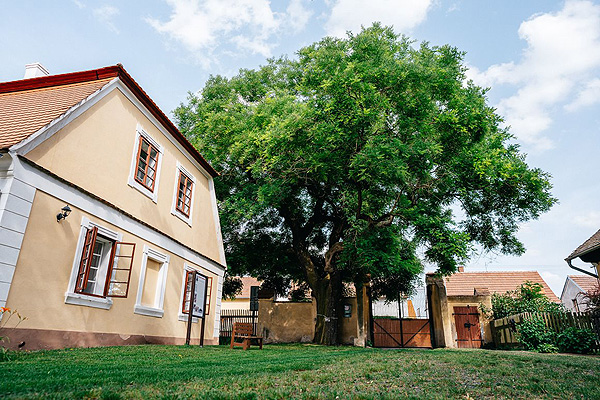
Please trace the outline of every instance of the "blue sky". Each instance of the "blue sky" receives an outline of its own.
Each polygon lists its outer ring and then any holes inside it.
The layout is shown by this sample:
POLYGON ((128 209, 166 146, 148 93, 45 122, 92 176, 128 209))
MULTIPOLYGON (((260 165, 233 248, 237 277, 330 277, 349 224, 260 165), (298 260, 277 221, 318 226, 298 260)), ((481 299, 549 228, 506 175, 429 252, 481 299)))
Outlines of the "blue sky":
POLYGON ((553 193, 561 202, 538 220, 525 224, 519 234, 528 250, 521 258, 489 254, 474 255, 466 270, 538 270, 559 296, 566 274, 573 273, 562 259, 600 228, 600 184, 597 177, 600 142, 600 2, 535 0, 502 2, 454 0, 273 0, 149 0, 136 2, 69 0, 48 2, 0 0, 0 82, 23 78, 25 63, 40 62, 52 73, 65 73, 121 63, 168 115, 189 93, 200 89, 210 74, 233 75, 240 68, 254 68, 264 63, 265 58, 285 54, 292 56, 296 50, 327 35, 340 36, 378 20, 417 41, 428 41, 434 45, 450 44, 466 52, 465 60, 469 68, 468 76, 481 86, 490 87, 489 101, 506 120, 532 165, 552 173, 553 193))

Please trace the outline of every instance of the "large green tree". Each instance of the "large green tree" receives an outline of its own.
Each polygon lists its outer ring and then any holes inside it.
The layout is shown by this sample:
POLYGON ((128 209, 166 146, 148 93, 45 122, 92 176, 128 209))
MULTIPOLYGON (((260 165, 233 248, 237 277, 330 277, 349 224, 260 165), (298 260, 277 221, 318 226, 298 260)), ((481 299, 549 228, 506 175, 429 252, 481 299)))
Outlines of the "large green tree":
POLYGON ((371 281, 378 293, 391 298, 410 290, 425 261, 436 265, 441 273, 452 273, 474 247, 517 255, 525 250, 515 235, 520 223, 539 216, 553 205, 548 174, 528 166, 508 130, 500 127, 502 120, 486 102, 485 91, 465 79, 462 53, 450 46, 432 47, 425 43, 416 49, 409 40, 394 33, 392 29, 376 25, 343 39, 327 38, 299 50, 295 59, 279 58, 256 70, 243 70, 230 79, 218 75, 210 78, 201 92, 176 110, 177 122, 186 135, 221 174, 216 183, 228 263, 235 272, 248 272, 263 278, 295 278, 309 283, 317 303, 315 343, 337 344, 344 282, 354 282, 358 288, 371 281))

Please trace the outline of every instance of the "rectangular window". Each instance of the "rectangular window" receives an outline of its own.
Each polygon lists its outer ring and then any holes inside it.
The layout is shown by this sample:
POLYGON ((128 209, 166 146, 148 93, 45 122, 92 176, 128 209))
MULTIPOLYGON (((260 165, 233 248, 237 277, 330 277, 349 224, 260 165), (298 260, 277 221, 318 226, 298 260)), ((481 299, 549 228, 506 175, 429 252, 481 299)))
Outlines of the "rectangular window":
MULTIPOLYGON (((186 315, 189 311, 190 301, 190 293, 192 284, 193 270, 186 270, 184 293, 183 297, 182 308, 182 313, 186 315)), ((212 277, 207 277, 207 291, 206 296, 205 315, 209 315, 210 311, 211 298, 212 288, 212 277)))
POLYGON ((176 209, 187 217, 190 215, 191 200, 193 187, 193 183, 192 179, 185 174, 180 170, 179 173, 178 190, 176 204, 176 209))
POLYGON ((140 135, 140 138, 135 176, 135 180, 151 191, 154 191, 154 187, 159 154, 159 150, 144 137, 140 135))
POLYGON ((170 256, 144 245, 140 274, 140 278, 134 312, 138 314, 160 318, 165 313, 163 309, 169 262, 170 256))
POLYGON ((135 243, 126 243, 113 240, 102 236, 98 234, 98 227, 87 228, 78 270, 74 293, 76 293, 99 297, 127 297, 135 247, 135 243))

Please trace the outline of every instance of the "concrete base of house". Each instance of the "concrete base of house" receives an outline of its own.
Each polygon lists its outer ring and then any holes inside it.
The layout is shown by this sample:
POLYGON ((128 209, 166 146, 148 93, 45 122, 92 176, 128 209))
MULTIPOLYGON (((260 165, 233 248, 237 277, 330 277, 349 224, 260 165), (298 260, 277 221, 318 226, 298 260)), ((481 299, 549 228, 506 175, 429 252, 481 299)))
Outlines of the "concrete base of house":
MULTIPOLYGON (((1 334, 5 339, 0 345, 9 349, 16 349, 20 348, 26 350, 53 349, 81 347, 95 347, 152 344, 185 345, 185 338, 142 335, 135 335, 108 333, 33 329, 12 328, 3 328, 1 334)), ((204 339, 204 345, 218 345, 218 338, 216 339, 204 339)), ((199 338, 192 338, 190 345, 199 345, 199 338)))

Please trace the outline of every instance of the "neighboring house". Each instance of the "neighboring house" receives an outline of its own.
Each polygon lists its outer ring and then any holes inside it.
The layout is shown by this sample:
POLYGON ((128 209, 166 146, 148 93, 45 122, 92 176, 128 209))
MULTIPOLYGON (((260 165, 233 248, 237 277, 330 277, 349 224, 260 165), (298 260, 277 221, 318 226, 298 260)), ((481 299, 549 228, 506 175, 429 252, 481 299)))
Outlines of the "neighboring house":
POLYGON ((426 278, 430 317, 433 325, 433 331, 434 347, 479 347, 492 342, 492 336, 488 320, 481 313, 480 303, 491 309, 491 294, 496 293, 503 293, 517 289, 521 284, 527 281, 541 284, 545 295, 553 302, 559 303, 560 301, 540 275, 535 271, 466 272, 461 268, 459 272, 447 277, 439 277, 433 274, 427 274, 426 278))
MULTIPOLYGON (((33 65, 35 78, 0 83, 0 303, 29 318, 16 329, 4 329, 1 334, 10 338, 10 347, 24 341, 27 349, 141 343, 183 343, 186 335, 186 293, 188 272, 196 270, 208 277, 208 294, 206 307, 205 344, 218 344, 221 288, 225 265, 213 180, 218 174, 120 65, 82 72, 45 76, 44 70, 33 65)), ((194 320, 191 339, 198 344, 200 333, 199 322, 194 320)))
POLYGON ((237 296, 233 299, 229 300, 222 300, 221 307, 222 310, 250 310, 250 295, 252 286, 259 286, 262 282, 252 277, 240 277, 243 284, 242 292, 237 296))
POLYGON ((570 254, 565 260, 569 266, 571 268, 592 277, 598 278, 598 266, 600 262, 600 230, 599 230, 570 254), (573 259, 579 258, 581 261, 592 264, 592 270, 579 267, 573 265, 573 259))
POLYGON ((561 301, 566 309, 576 312, 582 312, 587 311, 588 307, 585 301, 585 294, 598 290, 599 282, 597 278, 587 275, 569 275, 566 279, 561 296, 561 301))

